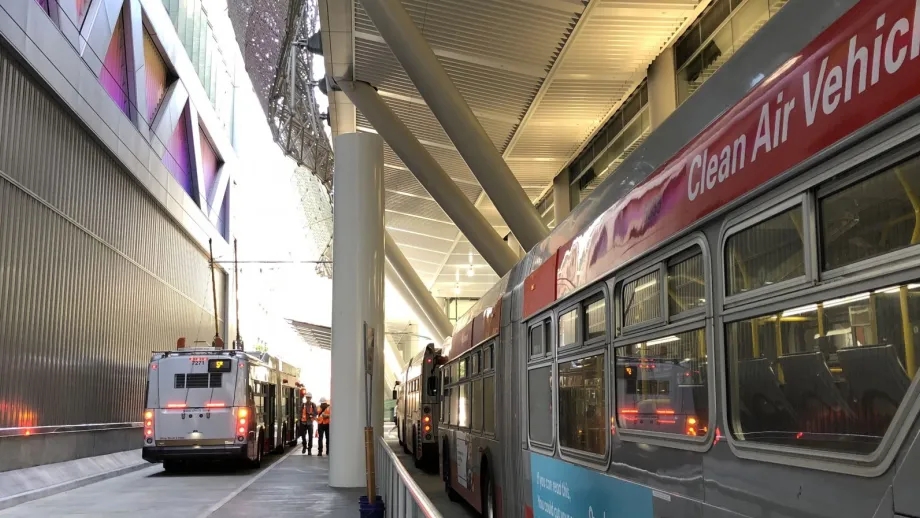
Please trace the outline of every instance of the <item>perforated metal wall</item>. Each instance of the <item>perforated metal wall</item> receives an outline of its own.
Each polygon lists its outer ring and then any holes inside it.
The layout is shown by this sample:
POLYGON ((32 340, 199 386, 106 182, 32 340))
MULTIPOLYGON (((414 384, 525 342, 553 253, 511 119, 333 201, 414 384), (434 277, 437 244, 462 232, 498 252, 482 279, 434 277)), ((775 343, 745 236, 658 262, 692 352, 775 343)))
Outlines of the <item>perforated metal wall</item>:
MULTIPOLYGON (((151 350, 173 349, 178 336, 209 341, 213 333, 210 273, 206 253, 197 247, 88 132, 13 59, 6 49, 0 48, 0 283, 0 429, 89 424, 138 422, 143 408, 147 364, 151 350)), ((218 300, 224 300, 225 274, 218 275, 218 300)), ((226 305, 218 303, 222 316, 226 305)))

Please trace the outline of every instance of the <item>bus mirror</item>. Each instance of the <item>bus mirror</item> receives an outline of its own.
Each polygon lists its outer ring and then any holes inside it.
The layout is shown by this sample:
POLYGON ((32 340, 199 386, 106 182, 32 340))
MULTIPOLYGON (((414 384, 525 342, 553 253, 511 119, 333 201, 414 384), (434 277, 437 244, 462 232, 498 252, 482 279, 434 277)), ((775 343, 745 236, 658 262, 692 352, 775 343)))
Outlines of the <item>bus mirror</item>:
POLYGON ((396 400, 398 396, 397 394, 397 390, 394 389, 392 392, 392 399, 396 400))
POLYGON ((428 377, 427 384, 427 388, 429 396, 438 396, 438 377, 433 375, 428 377))

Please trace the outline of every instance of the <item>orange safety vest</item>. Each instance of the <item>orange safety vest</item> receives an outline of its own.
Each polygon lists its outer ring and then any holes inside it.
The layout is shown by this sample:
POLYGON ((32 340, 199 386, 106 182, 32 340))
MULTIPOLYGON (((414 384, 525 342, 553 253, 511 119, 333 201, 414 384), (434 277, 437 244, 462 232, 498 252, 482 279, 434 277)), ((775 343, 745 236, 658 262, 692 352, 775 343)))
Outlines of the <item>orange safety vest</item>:
POLYGON ((302 405, 301 419, 299 419, 303 422, 310 422, 314 417, 316 413, 316 406, 312 402, 302 405))
POLYGON ((320 425, 327 425, 330 423, 331 413, 331 405, 326 407, 326 409, 321 412, 317 420, 320 425))

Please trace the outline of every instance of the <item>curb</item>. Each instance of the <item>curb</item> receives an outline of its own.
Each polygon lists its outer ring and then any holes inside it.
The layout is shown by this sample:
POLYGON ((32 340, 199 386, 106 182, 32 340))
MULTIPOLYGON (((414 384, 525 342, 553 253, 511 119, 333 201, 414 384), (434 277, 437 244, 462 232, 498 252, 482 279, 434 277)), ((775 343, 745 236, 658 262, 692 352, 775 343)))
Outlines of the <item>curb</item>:
POLYGON ((96 474, 42 488, 36 489, 0 499, 0 510, 11 508, 22 504, 82 487, 98 482, 123 475, 152 466, 150 463, 145 462, 101 473, 96 474))

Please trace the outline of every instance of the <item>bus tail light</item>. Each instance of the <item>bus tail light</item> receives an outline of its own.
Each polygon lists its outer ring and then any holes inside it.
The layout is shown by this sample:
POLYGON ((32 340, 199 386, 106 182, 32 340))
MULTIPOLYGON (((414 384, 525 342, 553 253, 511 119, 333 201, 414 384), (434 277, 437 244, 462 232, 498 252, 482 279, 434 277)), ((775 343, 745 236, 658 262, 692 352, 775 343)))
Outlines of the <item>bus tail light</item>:
POLYGON ((236 430, 238 434, 236 438, 238 442, 243 442, 246 437, 246 432, 248 428, 248 416, 249 412, 247 407, 235 408, 236 420, 236 430))
POLYGON ((432 440, 432 418, 430 414, 431 408, 426 405, 423 409, 424 415, 422 416, 423 430, 425 435, 424 440, 432 440))
POLYGON ((697 417, 691 416, 687 418, 686 425, 687 425, 686 430, 686 435, 691 436, 698 436, 698 422, 697 417))
POLYGON ((145 410, 144 417, 144 427, 145 441, 148 445, 153 443, 154 427, 154 412, 149 409, 145 410))

